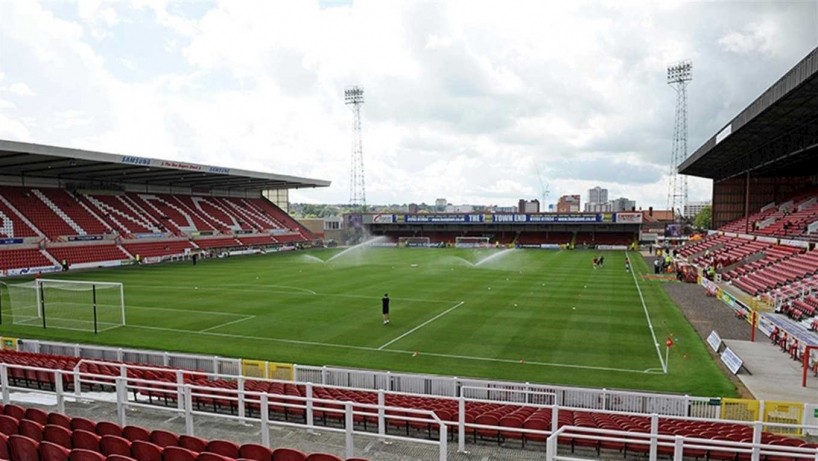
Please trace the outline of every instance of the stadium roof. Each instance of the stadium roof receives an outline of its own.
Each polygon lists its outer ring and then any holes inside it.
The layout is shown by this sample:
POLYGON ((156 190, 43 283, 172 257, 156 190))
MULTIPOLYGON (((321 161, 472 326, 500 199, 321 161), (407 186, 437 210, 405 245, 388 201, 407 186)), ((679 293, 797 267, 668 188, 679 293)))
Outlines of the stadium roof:
POLYGON ((3 140, 0 140, 0 175, 23 176, 27 178, 46 178, 67 181, 88 182, 92 181, 101 182, 161 186, 188 187, 194 189, 211 189, 246 191, 326 187, 330 185, 330 181, 251 171, 185 162, 106 153, 3 140))
POLYGON ((814 154, 818 153, 818 48, 816 48, 708 141, 679 166, 679 173, 720 180, 751 172, 757 175, 801 175, 813 173, 818 169, 818 160, 814 154))

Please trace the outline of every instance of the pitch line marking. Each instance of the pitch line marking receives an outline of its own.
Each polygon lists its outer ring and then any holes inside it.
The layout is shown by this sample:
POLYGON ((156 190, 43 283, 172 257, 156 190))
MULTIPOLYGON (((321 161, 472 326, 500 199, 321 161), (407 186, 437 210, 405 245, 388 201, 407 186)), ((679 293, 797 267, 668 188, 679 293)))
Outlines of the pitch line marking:
POLYGON ((378 350, 382 350, 388 346, 405 337, 432 322, 443 316, 456 309, 465 303, 465 301, 462 301, 457 304, 423 323, 403 334, 379 347, 378 350))
MULTIPOLYGON (((188 334, 198 334, 217 337, 293 344, 324 347, 330 347, 375 352, 406 354, 412 354, 415 352, 393 349, 379 349, 372 347, 359 346, 288 339, 260 337, 211 332, 202 332, 198 331, 139 325, 125 325, 128 327, 188 334)), ((629 369, 616 368, 541 362, 526 362, 526 364, 535 366, 567 368, 642 374, 656 374, 655 372, 629 369)), ((468 356, 459 356, 426 352, 420 351, 421 356, 428 356, 446 358, 457 358, 478 361, 484 361, 515 364, 520 362, 516 360, 468 356)))
POLYGON ((641 302, 647 321, 652 337, 656 352, 660 362, 662 369, 665 374, 667 373, 667 366, 662 356, 652 322, 642 293, 641 288, 636 278, 635 271, 633 264, 631 264, 631 273, 639 295, 641 302))
POLYGON ((253 315, 250 315, 243 318, 221 324, 205 329, 199 331, 200 333, 207 332, 231 325, 249 320, 257 318, 253 315))

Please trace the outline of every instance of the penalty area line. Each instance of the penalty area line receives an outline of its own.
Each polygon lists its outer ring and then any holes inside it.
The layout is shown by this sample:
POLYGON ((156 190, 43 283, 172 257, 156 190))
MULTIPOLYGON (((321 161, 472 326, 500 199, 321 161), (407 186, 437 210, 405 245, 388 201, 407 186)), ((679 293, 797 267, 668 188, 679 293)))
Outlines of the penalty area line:
POLYGON ((423 323, 388 342, 378 348, 378 350, 381 350, 414 332, 452 311, 463 305, 466 301, 461 301, 461 302, 441 313, 423 323))
POLYGON ((250 315, 243 318, 232 321, 227 322, 208 328, 199 331, 199 333, 209 332, 217 329, 235 324, 257 318, 253 315, 250 315))

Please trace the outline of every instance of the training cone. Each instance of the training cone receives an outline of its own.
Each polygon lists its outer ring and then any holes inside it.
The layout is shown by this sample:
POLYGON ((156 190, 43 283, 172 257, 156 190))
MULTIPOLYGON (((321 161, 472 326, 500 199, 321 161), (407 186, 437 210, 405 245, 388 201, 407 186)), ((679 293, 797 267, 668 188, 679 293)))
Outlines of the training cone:
POLYGON ((524 360, 520 360, 520 364, 524 364, 525 363, 524 360))
POLYGON ((413 352, 412 356, 415 357, 419 355, 419 352, 415 351, 416 352, 413 352))

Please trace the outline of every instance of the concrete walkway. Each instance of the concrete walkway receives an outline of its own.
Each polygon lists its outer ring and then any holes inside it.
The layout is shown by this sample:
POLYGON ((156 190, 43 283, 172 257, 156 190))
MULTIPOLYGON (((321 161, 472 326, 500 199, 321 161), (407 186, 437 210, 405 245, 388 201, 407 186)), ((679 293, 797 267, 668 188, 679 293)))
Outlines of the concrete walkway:
POLYGON ((772 345, 767 337, 762 336, 755 342, 736 340, 725 340, 724 343, 729 347, 743 360, 746 367, 752 375, 742 369, 737 376, 756 398, 760 400, 803 402, 818 404, 818 378, 814 377, 812 372, 808 371, 807 387, 801 387, 802 375, 802 363, 791 359, 776 346, 772 345))

